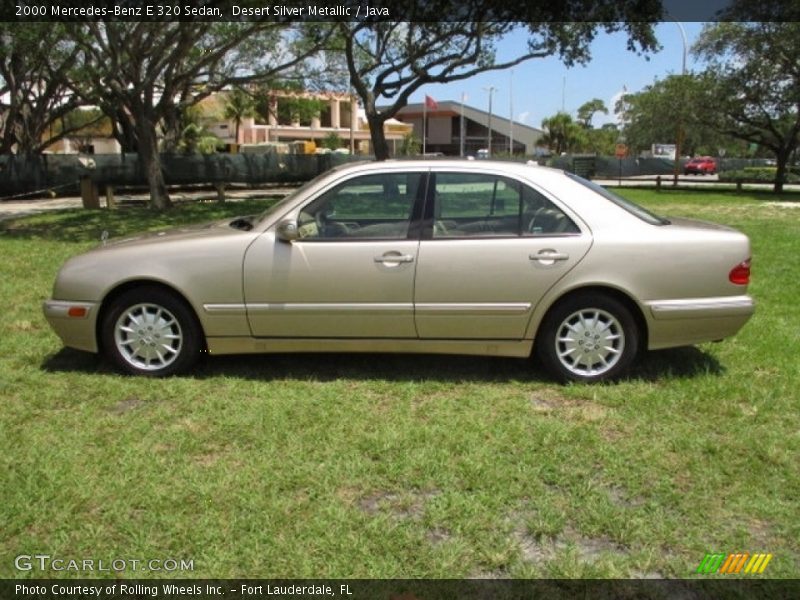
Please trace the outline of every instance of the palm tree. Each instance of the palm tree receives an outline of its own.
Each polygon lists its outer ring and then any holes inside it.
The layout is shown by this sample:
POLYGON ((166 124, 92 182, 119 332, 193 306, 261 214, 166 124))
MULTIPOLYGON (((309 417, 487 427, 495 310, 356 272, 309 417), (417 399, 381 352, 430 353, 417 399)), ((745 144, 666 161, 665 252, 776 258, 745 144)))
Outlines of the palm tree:
POLYGON ((539 145, 548 146, 553 153, 559 155, 567 152, 579 144, 582 132, 581 127, 573 121, 571 116, 568 113, 560 112, 553 116, 546 118, 542 121, 542 127, 545 132, 539 141, 539 145))
POLYGON ((233 120, 235 125, 235 142, 239 143, 239 132, 241 121, 244 119, 255 115, 255 102, 252 96, 242 88, 237 87, 227 94, 224 110, 224 116, 226 119, 233 120))

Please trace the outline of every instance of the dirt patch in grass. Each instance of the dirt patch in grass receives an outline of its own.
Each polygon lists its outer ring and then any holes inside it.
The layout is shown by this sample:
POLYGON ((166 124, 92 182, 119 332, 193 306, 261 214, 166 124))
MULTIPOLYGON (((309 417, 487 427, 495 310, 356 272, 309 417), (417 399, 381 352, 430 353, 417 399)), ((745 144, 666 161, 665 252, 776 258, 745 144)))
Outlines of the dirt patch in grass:
POLYGON ((41 328, 34 325, 31 321, 27 320, 14 321, 10 326, 11 331, 18 332, 28 332, 33 331, 41 328))
POLYGON ((587 421, 599 421, 606 418, 609 409, 600 404, 591 401, 571 399, 549 389, 541 389, 532 393, 529 398, 531 406, 534 412, 548 415, 552 414, 572 420, 587 421))
POLYGON ((578 557, 582 562, 589 563, 597 562, 602 556, 608 554, 627 555, 628 551, 625 547, 606 536, 592 537, 584 536, 568 526, 559 534, 553 537, 535 537, 531 535, 523 528, 518 528, 513 532, 515 540, 519 546, 524 561, 538 565, 542 565, 553 560, 560 553, 574 547, 578 557))
POLYGON ((657 571, 645 571, 635 570, 630 573, 631 577, 635 579, 664 579, 665 575, 657 571))
MULTIPOLYGON (((773 535, 770 530, 770 525, 768 522, 758 519, 751 519, 747 524, 747 530, 751 538, 750 543, 755 548, 767 548, 773 538, 773 535)), ((762 552, 767 550, 758 550, 762 552)))
POLYGON ((644 505, 645 499, 640 496, 631 496, 625 489, 620 486, 612 486, 605 489, 612 504, 621 508, 635 508, 644 505))
POLYGON ((135 396, 129 396, 108 408, 108 412, 117 415, 123 415, 140 407, 145 403, 142 399, 135 396))
POLYGON ((572 401, 555 390, 550 388, 542 388, 536 390, 530 394, 529 398, 533 411, 547 414, 557 410, 561 410, 570 405, 572 401))
POLYGON ((426 538, 428 542, 434 545, 441 544, 446 542, 450 540, 452 536, 451 532, 445 528, 436 527, 430 530, 426 534, 426 538))
POLYGON ((386 513, 397 519, 405 519, 420 520, 424 513, 427 502, 439 495, 441 491, 435 490, 416 490, 408 494, 380 491, 362 497, 357 500, 356 505, 363 511, 371 515, 386 513))

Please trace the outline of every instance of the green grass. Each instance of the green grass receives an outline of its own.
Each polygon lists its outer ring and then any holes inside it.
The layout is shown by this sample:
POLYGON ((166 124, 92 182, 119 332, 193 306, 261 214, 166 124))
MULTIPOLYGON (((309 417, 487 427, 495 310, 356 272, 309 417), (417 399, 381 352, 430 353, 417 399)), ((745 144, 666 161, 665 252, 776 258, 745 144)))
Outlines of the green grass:
MULTIPOLYGON (((779 578, 800 576, 800 425, 800 306, 798 302, 800 209, 767 205, 770 195, 627 190, 623 194, 662 214, 699 217, 732 225, 750 234, 754 248, 752 293, 759 303, 755 318, 734 338, 718 344, 650 353, 626 381, 606 386, 555 386, 529 361, 472 357, 333 355, 278 355, 210 358, 191 375, 163 380, 124 377, 91 355, 63 349, 40 313, 61 261, 95 244, 104 228, 114 235, 261 210, 259 203, 184 205, 164 216, 133 208, 114 211, 67 211, 0 223, 0 297, 7 311, 0 323, 0 532, 0 577, 89 576, 93 573, 14 571, 14 556, 41 553, 65 559, 192 559, 195 570, 177 575, 203 577, 621 577, 651 575, 691 577, 706 552, 773 552, 767 574, 779 578)), ((172 573, 126 571, 125 576, 158 577, 172 573)))

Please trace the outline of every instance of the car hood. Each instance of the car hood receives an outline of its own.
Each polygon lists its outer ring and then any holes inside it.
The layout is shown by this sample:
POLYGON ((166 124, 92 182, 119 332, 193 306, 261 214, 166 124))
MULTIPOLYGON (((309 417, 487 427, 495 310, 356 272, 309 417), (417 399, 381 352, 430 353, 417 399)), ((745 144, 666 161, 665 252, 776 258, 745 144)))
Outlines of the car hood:
POLYGON ((240 218, 227 218, 220 220, 201 224, 189 225, 169 229, 146 232, 106 240, 93 251, 101 251, 106 249, 144 245, 150 245, 187 239, 194 239, 206 237, 214 237, 222 235, 240 235, 247 231, 230 225, 240 218))

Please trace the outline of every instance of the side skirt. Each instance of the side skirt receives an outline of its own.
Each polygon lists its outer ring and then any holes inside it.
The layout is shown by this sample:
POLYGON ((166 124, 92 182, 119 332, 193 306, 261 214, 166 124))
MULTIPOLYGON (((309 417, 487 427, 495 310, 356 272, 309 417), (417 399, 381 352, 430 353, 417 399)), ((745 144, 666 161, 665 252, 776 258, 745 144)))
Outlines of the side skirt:
POLYGON ((424 340, 402 339, 298 339, 235 337, 208 337, 207 342, 209 354, 282 353, 364 352, 385 353, 418 353, 504 356, 525 358, 530 355, 533 343, 531 340, 510 341, 506 340, 424 340))

